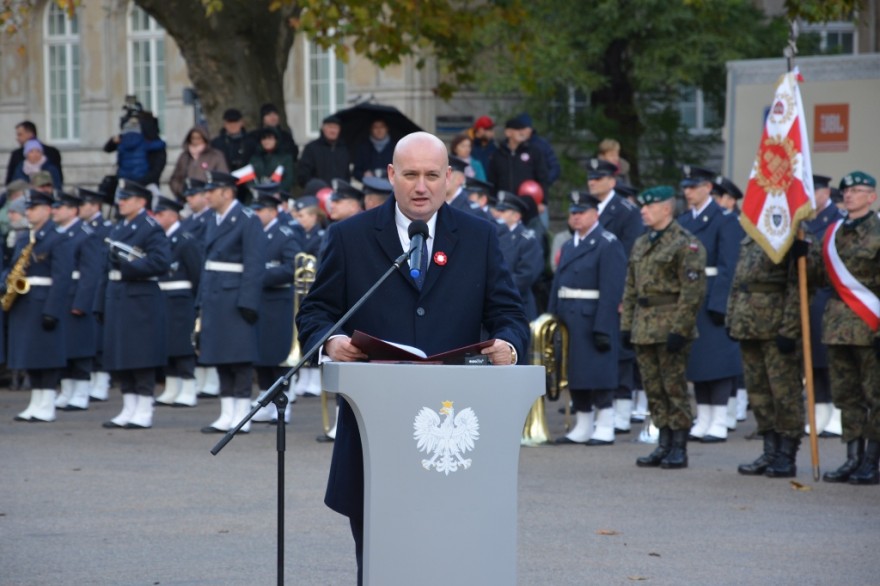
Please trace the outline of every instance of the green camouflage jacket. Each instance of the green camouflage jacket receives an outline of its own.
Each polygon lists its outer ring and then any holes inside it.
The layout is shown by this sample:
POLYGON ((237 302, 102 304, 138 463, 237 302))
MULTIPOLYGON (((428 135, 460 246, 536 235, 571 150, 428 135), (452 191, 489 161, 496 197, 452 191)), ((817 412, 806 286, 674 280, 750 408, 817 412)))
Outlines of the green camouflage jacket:
MULTIPOLYGON (((733 338, 739 340, 772 340, 778 335, 796 339, 800 333, 800 317, 797 266, 788 254, 780 264, 774 264, 760 246, 747 235, 742 241, 727 308, 727 325, 733 338)), ((818 247, 818 243, 811 243, 811 252, 818 247)))
POLYGON ((665 343, 669 333, 675 333, 690 339, 697 338, 696 317, 705 294, 706 282, 705 274, 706 252, 699 240, 673 220, 666 230, 652 240, 653 233, 647 233, 636 239, 629 261, 623 304, 621 331, 631 331, 633 344, 646 344, 665 343))
MULTIPOLYGON (((841 260, 855 279, 867 287, 876 295, 880 296, 880 220, 874 212, 870 212, 868 217, 853 229, 848 229, 845 223, 835 234, 836 249, 841 260)), ((876 332, 872 332, 868 325, 840 299, 835 293, 827 303, 823 317, 823 333, 822 340, 824 344, 867 346, 871 345, 876 332)))

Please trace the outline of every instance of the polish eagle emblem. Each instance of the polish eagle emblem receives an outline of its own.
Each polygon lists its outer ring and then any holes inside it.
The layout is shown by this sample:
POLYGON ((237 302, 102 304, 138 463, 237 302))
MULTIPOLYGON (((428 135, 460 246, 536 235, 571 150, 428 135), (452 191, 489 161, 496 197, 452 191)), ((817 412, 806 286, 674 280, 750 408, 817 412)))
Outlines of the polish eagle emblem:
POLYGON ((456 414, 452 401, 443 401, 439 414, 428 407, 422 407, 414 421, 414 436, 418 450, 430 455, 430 459, 422 459, 422 466, 427 470, 433 469, 448 476, 452 472, 456 472, 460 467, 469 468, 472 461, 462 456, 473 449, 476 441, 479 437, 479 421, 473 410, 468 407, 456 414), (441 415, 445 416, 441 423, 441 415))

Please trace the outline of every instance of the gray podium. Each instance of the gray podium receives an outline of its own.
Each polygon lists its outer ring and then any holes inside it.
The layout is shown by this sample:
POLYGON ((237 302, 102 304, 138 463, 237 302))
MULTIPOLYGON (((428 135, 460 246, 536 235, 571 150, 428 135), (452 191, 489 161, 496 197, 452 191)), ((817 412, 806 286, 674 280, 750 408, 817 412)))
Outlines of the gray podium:
POLYGON ((421 586, 516 585, 517 488, 518 460, 523 423, 534 400, 544 393, 544 368, 539 366, 459 366, 361 363, 326 363, 323 367, 323 389, 342 394, 352 406, 360 428, 365 462, 364 584, 375 586, 414 584, 421 586))

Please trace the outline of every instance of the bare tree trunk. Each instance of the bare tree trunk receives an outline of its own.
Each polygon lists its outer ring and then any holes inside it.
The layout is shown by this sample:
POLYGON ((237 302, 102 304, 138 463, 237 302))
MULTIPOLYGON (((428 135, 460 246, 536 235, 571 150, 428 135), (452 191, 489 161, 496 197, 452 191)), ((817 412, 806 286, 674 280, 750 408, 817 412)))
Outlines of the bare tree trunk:
POLYGON ((250 128, 260 127, 259 108, 262 103, 271 102, 277 106, 282 116, 282 124, 287 124, 284 112, 283 77, 294 38, 294 31, 289 21, 300 9, 294 4, 284 4, 280 10, 269 11, 270 0, 225 0, 222 10, 207 18, 201 0, 135 0, 137 4, 155 19, 176 42, 187 65, 189 76, 193 83, 213 132, 221 127, 223 110, 234 107, 242 111, 250 128))

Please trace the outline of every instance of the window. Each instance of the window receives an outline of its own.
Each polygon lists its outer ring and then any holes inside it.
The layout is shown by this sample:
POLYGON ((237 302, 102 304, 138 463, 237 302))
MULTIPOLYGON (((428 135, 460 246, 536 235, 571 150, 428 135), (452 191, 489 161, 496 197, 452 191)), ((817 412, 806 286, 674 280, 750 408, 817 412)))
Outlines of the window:
POLYGON ((45 42, 44 54, 46 83, 46 110, 48 114, 48 140, 60 142, 74 142, 80 139, 80 45, 78 17, 68 18, 68 14, 53 2, 47 5, 44 36, 45 42))
POLYGON ((678 107, 682 124, 693 133, 703 133, 712 131, 720 127, 722 122, 722 116, 704 97, 703 91, 694 87, 688 87, 682 89, 678 107))
POLYGON ((160 128, 164 128, 164 113, 166 93, 165 76, 165 55, 164 30, 142 9, 132 3, 128 20, 128 76, 127 85, 129 95, 135 95, 146 111, 150 111, 160 120, 160 128))
POLYGON ((818 53, 823 54, 858 54, 858 38, 854 22, 837 21, 818 24, 809 24, 801 23, 801 30, 803 34, 818 37, 818 53))
POLYGON ((323 49, 314 42, 310 40, 306 45, 307 49, 306 53, 307 65, 306 69, 307 105, 308 116, 307 121, 307 133, 311 136, 317 136, 320 130, 321 122, 325 117, 345 107, 346 99, 345 64, 336 58, 334 49, 323 49))
POLYGON ((590 96, 585 90, 571 86, 563 86, 558 89, 554 98, 549 104, 548 123, 549 128, 566 128, 572 131, 577 131, 587 127, 585 118, 589 112, 590 102, 590 96))

